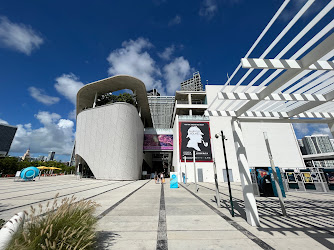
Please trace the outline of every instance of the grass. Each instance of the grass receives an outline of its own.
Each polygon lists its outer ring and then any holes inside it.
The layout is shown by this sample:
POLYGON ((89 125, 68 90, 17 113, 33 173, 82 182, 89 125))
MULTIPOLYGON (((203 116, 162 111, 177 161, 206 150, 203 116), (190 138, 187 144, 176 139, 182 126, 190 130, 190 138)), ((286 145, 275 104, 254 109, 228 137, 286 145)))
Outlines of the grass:
POLYGON ((96 202, 84 200, 76 201, 75 197, 61 199, 61 205, 58 206, 57 201, 58 194, 57 194, 52 204, 48 203, 44 209, 42 205, 39 205, 39 211, 32 207, 30 213, 25 211, 28 220, 24 225, 23 229, 15 235, 10 245, 7 249, 10 250, 18 249, 23 250, 56 249, 92 249, 96 239, 95 226, 97 219, 93 214, 97 206, 96 202))

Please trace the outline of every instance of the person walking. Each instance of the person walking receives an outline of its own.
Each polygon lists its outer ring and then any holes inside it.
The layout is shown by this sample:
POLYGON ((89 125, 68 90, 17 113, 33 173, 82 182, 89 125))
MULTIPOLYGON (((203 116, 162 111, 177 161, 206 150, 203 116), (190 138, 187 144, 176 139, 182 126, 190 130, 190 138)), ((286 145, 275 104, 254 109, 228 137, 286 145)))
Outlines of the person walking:
POLYGON ((165 183, 164 182, 164 174, 162 173, 160 174, 161 184, 165 183))

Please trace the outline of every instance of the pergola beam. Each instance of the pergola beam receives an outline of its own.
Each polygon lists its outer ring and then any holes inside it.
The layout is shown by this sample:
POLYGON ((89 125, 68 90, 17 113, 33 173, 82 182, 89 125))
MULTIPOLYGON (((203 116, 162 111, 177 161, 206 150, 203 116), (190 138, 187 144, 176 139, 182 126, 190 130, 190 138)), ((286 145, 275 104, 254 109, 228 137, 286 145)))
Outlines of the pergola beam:
MULTIPOLYGON (((300 61, 304 67, 308 67, 313 64, 334 49, 334 33, 329 36, 322 42, 300 60, 300 61)), ((303 71, 303 69, 289 69, 271 83, 264 89, 258 94, 261 100, 263 99, 268 96, 281 87, 286 83, 295 77, 303 71)), ((257 104, 260 100, 252 100, 249 101, 236 111, 237 116, 241 115, 251 108, 257 104)))
POLYGON ((331 61, 318 61, 315 63, 309 66, 305 67, 302 62, 301 60, 281 59, 263 59, 247 58, 243 58, 242 57, 241 62, 243 68, 264 69, 283 69, 287 70, 292 69, 315 70, 334 70, 334 63, 331 61))
MULTIPOLYGON (((285 119, 290 119, 288 118, 297 119, 321 119, 334 120, 334 113, 330 112, 307 112, 299 113, 299 114, 292 117, 290 117, 288 112, 272 112, 252 111, 248 111, 239 117, 242 118, 264 118, 285 119)), ((226 111, 206 110, 204 113, 205 116, 224 116, 237 117, 237 116, 236 112, 232 111, 226 111)))
POLYGON ((324 95, 324 97, 326 101, 322 101, 310 102, 304 104, 288 112, 288 116, 291 117, 292 117, 306 111, 314 108, 334 99, 334 90, 324 95))
POLYGON ((223 92, 219 92, 218 95, 218 99, 223 100, 256 100, 277 101, 299 101, 320 102, 326 102, 327 100, 324 95, 316 94, 271 94, 266 97, 262 99, 261 100, 259 94, 255 93, 239 93, 233 92, 227 93, 223 92))

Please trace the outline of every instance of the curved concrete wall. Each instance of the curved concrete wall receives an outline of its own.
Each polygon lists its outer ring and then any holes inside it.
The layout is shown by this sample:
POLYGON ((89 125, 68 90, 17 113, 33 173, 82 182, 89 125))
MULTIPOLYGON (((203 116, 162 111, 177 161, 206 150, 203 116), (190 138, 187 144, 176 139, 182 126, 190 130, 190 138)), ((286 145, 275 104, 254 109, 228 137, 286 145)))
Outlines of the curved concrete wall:
POLYGON ((76 154, 84 159, 97 179, 122 180, 136 180, 141 178, 141 170, 143 158, 143 138, 144 128, 135 106, 125 103, 116 103, 86 110, 79 113, 77 117, 76 152, 76 154))

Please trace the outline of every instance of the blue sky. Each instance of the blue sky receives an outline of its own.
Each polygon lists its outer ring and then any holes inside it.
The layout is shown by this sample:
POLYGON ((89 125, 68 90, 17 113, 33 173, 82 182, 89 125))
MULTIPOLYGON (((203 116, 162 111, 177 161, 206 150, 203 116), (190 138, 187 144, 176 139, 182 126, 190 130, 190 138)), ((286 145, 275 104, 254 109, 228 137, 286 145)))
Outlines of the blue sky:
MULTIPOLYGON (((57 159, 68 160, 72 147, 75 131, 74 112, 76 91, 85 84, 117 74, 131 74, 144 81, 148 89, 155 87, 162 93, 172 95, 181 81, 189 78, 195 70, 200 72, 203 81, 208 80, 209 84, 225 84, 227 73, 231 74, 269 21, 283 2, 276 0, 261 1, 229 0, 172 1, 168 0, 118 1, 14 1, 3 1, 0 7, 0 57, 2 62, 0 69, 0 121, 19 127, 11 151, 11 155, 22 155, 29 146, 34 156, 45 154, 51 150, 55 151, 57 159)), ((271 41, 306 1, 293 0, 269 33, 254 51, 254 57, 265 49, 266 41, 271 41)), ((296 126, 297 137, 318 132, 328 133, 324 125, 310 126, 300 125, 296 126)), ((307 17, 311 18, 314 10, 318 9, 329 1, 317 1, 301 22, 307 22, 307 17)))

